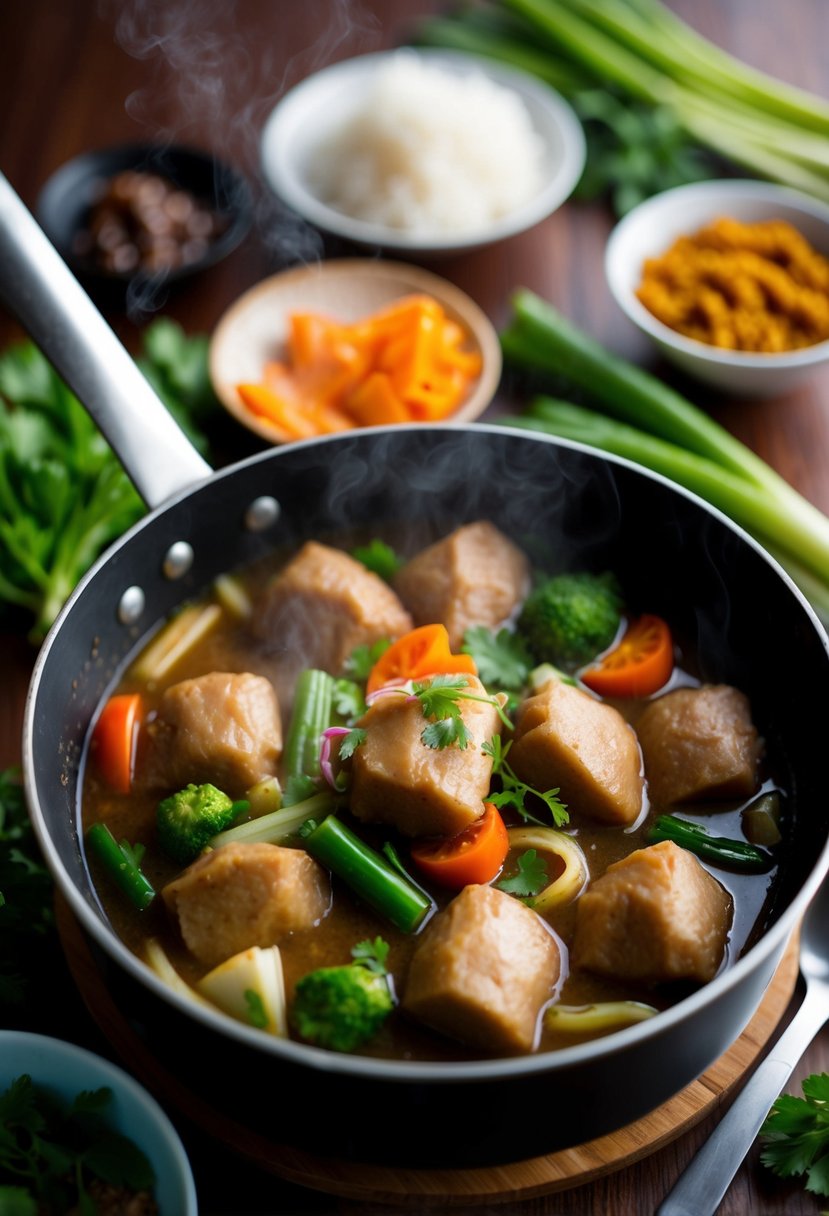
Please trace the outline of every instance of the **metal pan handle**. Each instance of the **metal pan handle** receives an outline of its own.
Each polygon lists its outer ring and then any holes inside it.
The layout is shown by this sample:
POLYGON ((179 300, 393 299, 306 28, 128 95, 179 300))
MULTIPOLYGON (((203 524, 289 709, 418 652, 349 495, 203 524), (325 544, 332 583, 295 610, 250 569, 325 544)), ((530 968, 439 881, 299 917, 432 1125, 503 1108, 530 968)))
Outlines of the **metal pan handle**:
POLYGON ((194 449, 109 326, 5 178, 0 173, 0 299, 22 325, 84 405, 114 449, 142 498, 151 508, 209 476, 212 469, 194 449))

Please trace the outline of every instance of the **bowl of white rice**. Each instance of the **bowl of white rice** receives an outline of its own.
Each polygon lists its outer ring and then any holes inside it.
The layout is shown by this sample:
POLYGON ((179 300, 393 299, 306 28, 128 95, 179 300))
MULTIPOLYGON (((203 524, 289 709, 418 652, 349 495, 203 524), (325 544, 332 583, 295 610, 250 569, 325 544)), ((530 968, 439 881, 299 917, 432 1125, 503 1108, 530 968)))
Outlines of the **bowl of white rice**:
POLYGON ((583 131, 570 106, 545 83, 510 67, 461 52, 402 48, 343 60, 308 77, 284 96, 265 123, 261 140, 262 170, 271 188, 295 212, 322 231, 363 246, 414 254, 455 253, 496 242, 528 229, 553 213, 570 195, 581 175, 585 154, 583 131))

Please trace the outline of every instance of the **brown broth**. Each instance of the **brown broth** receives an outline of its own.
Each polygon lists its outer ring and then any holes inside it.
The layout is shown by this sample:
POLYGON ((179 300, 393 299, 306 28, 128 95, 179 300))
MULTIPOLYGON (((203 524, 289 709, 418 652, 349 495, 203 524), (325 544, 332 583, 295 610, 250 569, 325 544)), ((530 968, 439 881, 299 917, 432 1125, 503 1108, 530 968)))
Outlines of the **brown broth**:
MULTIPOLYGON (((295 982, 309 970, 349 962, 352 945, 366 938, 383 937, 390 945, 389 968, 400 985, 418 938, 399 932, 364 906, 335 878, 332 912, 315 928, 295 933, 280 943, 289 1006, 295 982)), ((158 891, 182 869, 162 855, 156 845, 154 825, 158 794, 137 789, 129 795, 114 794, 102 783, 92 759, 86 765, 81 809, 84 829, 102 820, 118 838, 146 845, 143 869, 158 891)), ((274 659, 252 637, 247 625, 225 614, 215 630, 186 656, 158 686, 146 687, 127 669, 116 691, 141 691, 150 716, 157 708, 163 689, 184 679, 216 670, 248 671, 275 679, 274 659)), ((115 930, 131 950, 141 957, 148 937, 159 937, 178 973, 193 984, 207 971, 187 951, 159 898, 146 913, 136 913, 104 877, 92 859, 92 877, 102 905, 115 930)), ((724 966, 732 964, 760 929, 771 897, 775 871, 762 875, 740 875, 702 863, 733 896, 735 912, 724 966)), ((418 1059, 461 1059, 479 1056, 415 1023, 398 1008, 362 1054, 383 1057, 418 1059)), ((587 857, 592 879, 602 875, 609 865, 645 845, 653 818, 666 808, 651 806, 631 830, 601 826, 573 815, 567 830, 575 836, 587 857)), ((688 992, 687 985, 648 987, 610 979, 571 967, 560 991, 561 1002, 575 1006, 613 1000, 639 1000, 664 1008, 688 992)), ((740 838, 740 804, 710 805, 701 821, 718 835, 740 838)), ((244 582, 254 602, 266 579, 285 561, 285 554, 245 571, 244 582)), ((547 921, 567 947, 572 942, 576 911, 575 902, 552 912, 547 921)), ((574 1044, 577 1038, 541 1028, 539 1049, 550 1050, 574 1044)), ((672 686, 697 683, 692 656, 686 653, 673 676, 672 686)), ((615 705, 633 725, 645 703, 617 701, 615 705)), ((392 831, 386 828, 380 836, 357 824, 359 834, 379 847, 392 831)), ((430 890, 440 908, 455 892, 430 890)), ((764 788, 773 788, 774 780, 764 773, 764 788)))

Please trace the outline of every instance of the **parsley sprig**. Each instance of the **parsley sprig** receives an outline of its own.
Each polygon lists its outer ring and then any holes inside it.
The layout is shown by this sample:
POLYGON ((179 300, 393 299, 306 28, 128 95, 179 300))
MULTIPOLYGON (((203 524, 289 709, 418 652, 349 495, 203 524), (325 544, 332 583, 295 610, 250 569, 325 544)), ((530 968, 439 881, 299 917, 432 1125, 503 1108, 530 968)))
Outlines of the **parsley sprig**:
POLYGON ((136 1193, 151 1189, 155 1182, 153 1168, 144 1154, 131 1140, 112 1129, 106 1114, 113 1094, 108 1088, 79 1092, 68 1105, 34 1084, 28 1074, 17 1077, 0 1097, 0 1210, 31 1216, 42 1210, 60 1212, 77 1211, 86 1213, 96 1211, 89 1189, 95 1179, 136 1193))
POLYGON ((505 746, 500 736, 496 736, 482 745, 482 752, 493 759, 492 775, 500 779, 501 790, 490 794, 487 799, 498 808, 511 807, 526 822, 530 822, 543 826, 547 826, 544 822, 531 813, 526 804, 528 796, 538 799, 548 808, 556 827, 561 827, 570 820, 565 804, 559 798, 559 787, 543 791, 538 790, 519 779, 507 761, 507 757, 512 744, 511 739, 505 746))
POLYGON ((506 628, 494 632, 481 625, 466 629, 461 650, 474 658, 480 679, 486 687, 497 688, 512 692, 519 692, 525 687, 533 664, 528 648, 522 637, 506 628))
POLYGON ((463 691, 470 683, 464 676, 443 674, 431 677, 428 682, 414 682, 411 695, 420 700, 423 716, 431 721, 421 734, 421 739, 426 746, 435 749, 442 749, 456 744, 462 750, 466 750, 472 740, 472 736, 463 720, 459 702, 467 700, 493 704, 505 725, 512 727, 497 698, 463 691))
POLYGON ((358 943, 350 950, 354 963, 362 966, 374 974, 382 976, 388 975, 387 963, 390 946, 384 939, 378 936, 372 941, 367 939, 358 943))
POLYGON ((529 849, 518 856, 516 873, 494 884, 497 888, 520 898, 530 898, 538 894, 548 883, 548 874, 546 862, 540 857, 535 849, 529 849))
POLYGON ((761 1161, 780 1177, 806 1175, 805 1190, 818 1195, 829 1196, 829 1073, 809 1075, 802 1083, 803 1098, 784 1094, 778 1097, 761 1129, 762 1150, 761 1161))

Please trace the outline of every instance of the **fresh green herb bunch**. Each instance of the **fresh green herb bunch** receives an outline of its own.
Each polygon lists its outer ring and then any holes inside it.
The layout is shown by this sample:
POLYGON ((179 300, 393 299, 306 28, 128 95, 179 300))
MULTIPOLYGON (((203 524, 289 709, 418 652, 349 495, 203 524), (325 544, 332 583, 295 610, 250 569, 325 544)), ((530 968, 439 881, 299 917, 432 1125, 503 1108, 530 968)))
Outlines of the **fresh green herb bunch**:
POLYGON ((782 1094, 775 1102, 761 1129, 761 1161, 781 1177, 804 1176, 806 1190, 816 1195, 829 1196, 829 1073, 811 1074, 802 1082, 803 1098, 782 1094))
POLYGON ((20 1075, 0 1097, 0 1212, 23 1216, 37 1216, 41 1212, 91 1213, 98 1210, 93 1197, 97 1182, 116 1186, 134 1194, 151 1190, 155 1183, 154 1170, 143 1152, 131 1140, 112 1129, 106 1115, 113 1093, 107 1088, 79 1093, 69 1105, 57 1099, 47 1090, 34 1085, 29 1075, 20 1075))
POLYGON ((586 571, 556 575, 539 583, 525 600, 518 621, 518 630, 538 662, 549 661, 571 670, 588 661, 611 644, 620 626, 623 602, 617 580, 611 573, 595 574, 586 571))
MULTIPOLYGON (((76 397, 31 342, 21 342, 0 353, 0 615, 17 617, 28 622, 30 641, 39 645, 72 589, 104 549, 132 525, 144 513, 144 505, 108 444, 76 397)), ((160 317, 143 333, 144 350, 137 363, 181 426, 204 453, 207 442, 200 429, 216 404, 207 376, 206 338, 188 338, 173 321, 160 317)))
POLYGON ((18 770, 11 768, 0 773, 0 1008, 23 1005, 26 998, 27 976, 36 953, 53 929, 53 883, 40 854, 28 816, 18 770))
POLYGON ((359 943, 351 950, 353 961, 349 964, 318 969, 303 976, 296 985, 291 1015, 293 1025, 302 1040, 338 1052, 352 1052, 375 1035, 395 1006, 386 968, 389 945, 380 937, 359 943))

